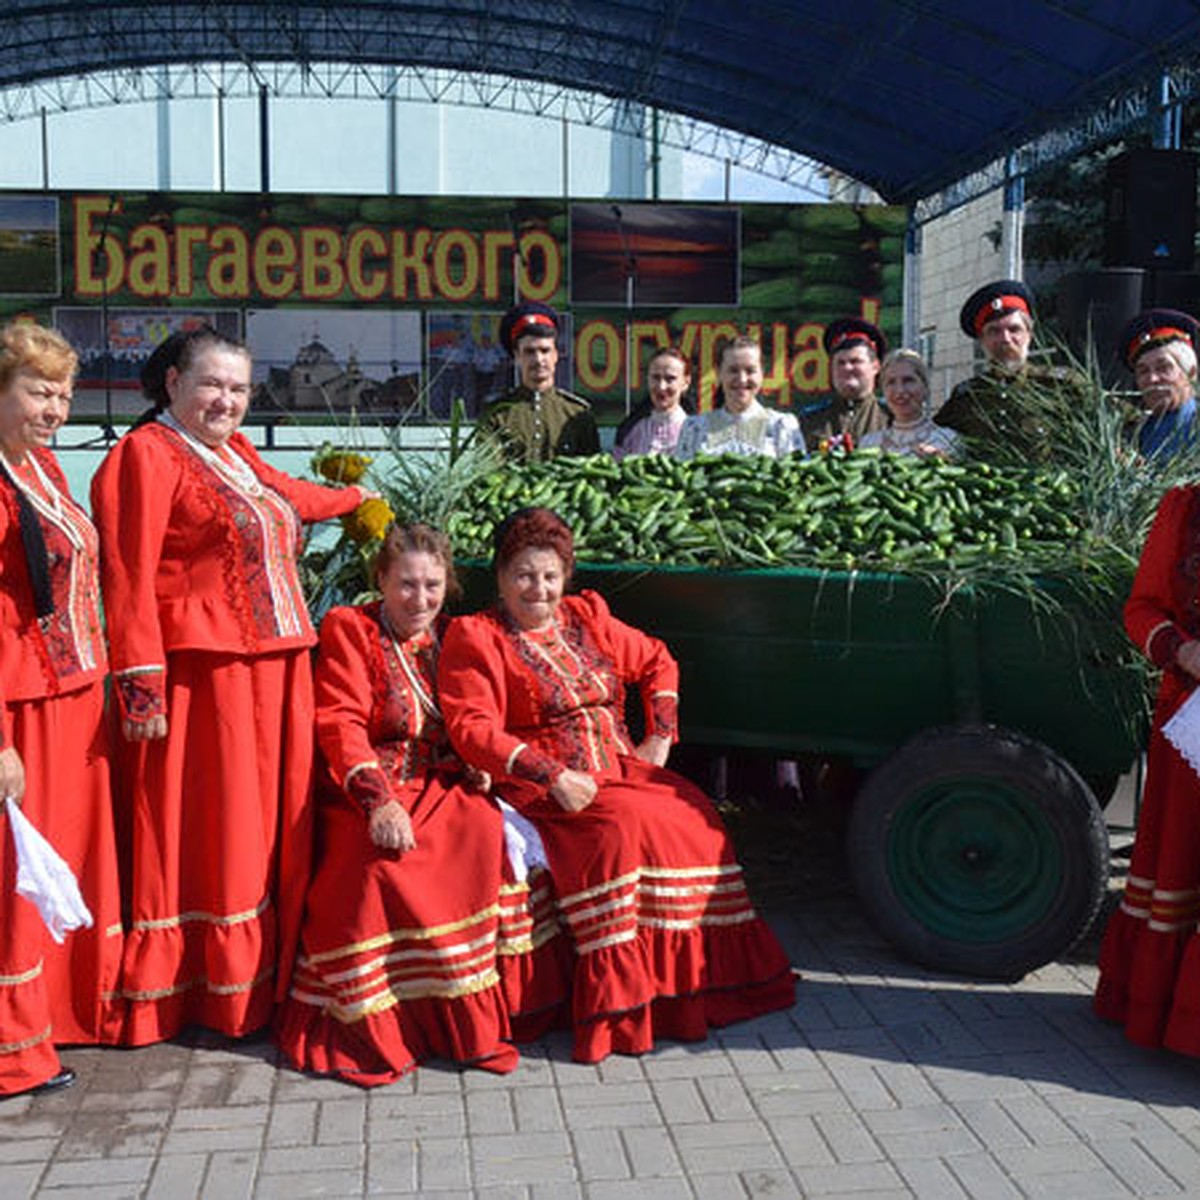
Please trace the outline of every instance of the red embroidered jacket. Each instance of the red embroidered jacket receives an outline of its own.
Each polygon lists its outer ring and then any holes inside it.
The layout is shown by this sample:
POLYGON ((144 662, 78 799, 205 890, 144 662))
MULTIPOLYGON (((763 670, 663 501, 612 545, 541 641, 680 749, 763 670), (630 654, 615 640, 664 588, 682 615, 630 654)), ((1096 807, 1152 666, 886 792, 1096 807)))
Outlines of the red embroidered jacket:
POLYGON ((452 620, 445 637, 439 670, 439 696, 452 743, 466 762, 489 773, 496 785, 520 781, 547 788, 564 768, 601 773, 633 749, 624 720, 624 685, 637 683, 645 710, 647 730, 673 739, 677 736, 678 666, 663 643, 614 618, 603 598, 593 591, 562 599, 557 619, 566 653, 559 668, 496 610, 452 620))
MULTIPOLYGON (((394 798, 407 808, 421 788, 426 770, 444 765, 462 766, 452 754, 440 715, 428 713, 397 657, 407 655, 410 668, 431 699, 435 691, 435 638, 428 634, 398 645, 380 623, 381 603, 377 601, 360 607, 337 607, 327 612, 320 629, 320 648, 314 674, 316 706, 316 737, 325 763, 336 785, 368 811, 394 798), (420 781, 416 790, 404 787, 413 779, 420 781)), ((438 619, 437 632, 444 630, 445 619, 438 619)))
POLYGON ((16 494, 12 484, 0 481, 0 709, 4 709, 2 746, 10 743, 7 702, 45 697, 81 688, 105 677, 107 664, 100 622, 95 535, 83 511, 69 499, 66 480, 50 450, 35 449, 32 454, 72 508, 75 521, 89 536, 81 552, 52 521, 40 519, 46 547, 55 613, 39 623, 20 530, 16 494), (77 572, 77 593, 71 597, 71 568, 77 572))
POLYGON ((124 713, 142 719, 164 711, 166 655, 184 649, 250 654, 315 644, 316 638, 303 604, 295 563, 302 521, 317 521, 348 513, 360 504, 360 488, 335 489, 299 480, 266 465, 243 434, 234 434, 226 445, 251 467, 258 480, 291 504, 290 526, 268 535, 255 508, 167 427, 153 422, 126 434, 109 453, 92 481, 92 505, 101 540, 101 571, 113 671, 124 713), (272 578, 285 594, 286 614, 273 603, 272 578))

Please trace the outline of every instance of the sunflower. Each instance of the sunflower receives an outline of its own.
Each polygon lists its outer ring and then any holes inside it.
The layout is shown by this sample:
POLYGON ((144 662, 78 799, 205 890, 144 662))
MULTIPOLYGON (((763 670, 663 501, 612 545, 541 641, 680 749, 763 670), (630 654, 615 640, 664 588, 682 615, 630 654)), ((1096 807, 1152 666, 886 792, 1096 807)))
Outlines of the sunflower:
POLYGON ((347 484, 358 483, 373 460, 370 456, 355 452, 343 450, 330 449, 319 454, 314 458, 313 465, 315 471, 324 478, 334 483, 347 484))
POLYGON ((381 541, 388 528, 395 519, 395 514, 386 500, 377 497, 366 500, 351 513, 341 518, 344 530, 355 543, 361 545, 371 541, 381 541))

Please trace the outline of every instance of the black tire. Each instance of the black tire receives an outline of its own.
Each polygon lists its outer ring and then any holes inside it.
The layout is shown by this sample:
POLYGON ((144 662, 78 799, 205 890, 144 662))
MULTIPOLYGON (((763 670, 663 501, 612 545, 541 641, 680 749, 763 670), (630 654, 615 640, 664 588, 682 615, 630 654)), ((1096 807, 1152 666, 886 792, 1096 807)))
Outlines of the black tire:
POLYGON ((911 740, 871 774, 854 802, 847 834, 848 862, 857 893, 876 927, 904 956, 934 969, 981 978, 1015 979, 1063 954, 1086 933, 1103 903, 1108 879, 1109 850, 1105 823, 1089 787, 1066 761, 1041 743, 1003 728, 970 726, 930 730, 911 740))

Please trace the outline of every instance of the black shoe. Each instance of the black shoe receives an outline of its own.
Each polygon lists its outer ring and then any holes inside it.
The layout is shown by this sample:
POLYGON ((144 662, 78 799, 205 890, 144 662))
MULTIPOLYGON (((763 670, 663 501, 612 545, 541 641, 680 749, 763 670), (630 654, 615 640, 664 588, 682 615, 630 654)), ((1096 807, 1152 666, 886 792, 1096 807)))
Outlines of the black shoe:
POLYGON ((73 1085, 76 1080, 76 1073, 71 1067, 62 1067, 59 1072, 44 1082, 29 1089, 24 1093, 33 1095, 48 1093, 64 1089, 73 1085))

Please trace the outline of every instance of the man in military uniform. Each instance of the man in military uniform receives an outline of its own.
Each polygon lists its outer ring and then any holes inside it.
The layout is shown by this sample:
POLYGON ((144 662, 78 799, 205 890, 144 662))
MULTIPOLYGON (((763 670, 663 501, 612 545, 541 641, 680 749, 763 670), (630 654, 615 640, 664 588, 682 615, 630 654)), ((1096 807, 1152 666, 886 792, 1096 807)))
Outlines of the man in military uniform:
POLYGON ((800 409, 798 415, 806 445, 811 451, 848 437, 851 446, 858 444, 864 434, 886 428, 887 417, 875 394, 881 361, 887 350, 887 341, 877 326, 860 318, 846 317, 831 322, 823 333, 823 345, 829 360, 834 393, 800 409))
POLYGON ((982 373, 955 386, 950 397, 933 417, 936 424, 956 431, 974 441, 973 452, 978 453, 1002 447, 1020 457, 1044 459, 1051 455, 1061 413, 1087 399, 1087 381, 1071 370, 1028 362, 1033 332, 1033 296, 1020 280, 999 280, 981 287, 968 298, 960 311, 960 326, 967 336, 978 341, 987 359, 982 373))
POLYGON ((588 402, 555 386, 555 374, 559 357, 557 345, 559 318, 554 309, 539 302, 525 302, 509 310, 500 324, 500 339, 517 363, 521 384, 485 408, 477 427, 482 433, 497 440, 509 461, 524 463, 545 461, 558 456, 592 455, 600 452, 599 434, 588 402))
POLYGON ((1200 340, 1200 324, 1188 314, 1174 310, 1155 308, 1140 313, 1127 323, 1120 336, 1120 353, 1137 386, 1141 411, 1136 428, 1136 442, 1139 452, 1147 459, 1164 459, 1180 452, 1200 448, 1200 408, 1197 401, 1197 345, 1200 340))

